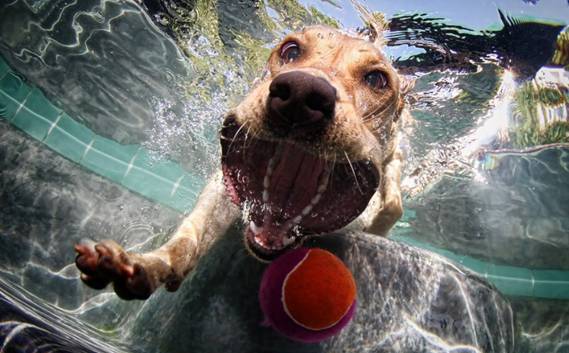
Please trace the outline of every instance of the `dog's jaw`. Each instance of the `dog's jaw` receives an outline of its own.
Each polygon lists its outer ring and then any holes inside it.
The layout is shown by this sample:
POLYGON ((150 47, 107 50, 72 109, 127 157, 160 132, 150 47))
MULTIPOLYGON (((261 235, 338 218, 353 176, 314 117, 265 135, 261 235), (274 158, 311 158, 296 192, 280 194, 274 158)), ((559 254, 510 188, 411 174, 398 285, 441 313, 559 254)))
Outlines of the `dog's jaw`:
POLYGON ((356 161, 349 165, 345 163, 337 163, 307 151, 301 144, 287 139, 279 140, 267 140, 250 136, 240 131, 241 127, 233 117, 228 117, 221 132, 222 156, 222 167, 226 189, 233 202, 241 206, 246 224, 245 237, 247 246, 258 258, 271 259, 289 248, 297 245, 305 235, 329 232, 343 227, 353 220, 366 208, 367 204, 379 185, 379 172, 371 161, 356 161))
MULTIPOLYGON (((304 217, 309 217, 315 206, 317 206, 328 186, 330 172, 328 164, 321 160, 315 158, 309 162, 314 168, 312 172, 301 183, 308 184, 316 182, 316 193, 309 199, 304 195, 304 200, 295 203, 300 207, 304 207, 300 210, 298 207, 291 209, 282 209, 279 211, 289 215, 284 223, 276 226, 275 227, 273 211, 270 205, 279 203, 279 193, 271 191, 276 189, 273 184, 279 181, 274 181, 273 174, 278 165, 283 165, 292 164, 284 162, 280 164, 282 158, 298 158, 292 150, 294 147, 286 143, 278 144, 274 155, 270 158, 263 181, 262 201, 264 210, 262 222, 259 226, 254 219, 249 221, 248 236, 253 243, 260 245, 264 248, 274 250, 280 250, 295 243, 295 238, 301 234, 298 228, 304 217), (288 149, 288 151, 283 151, 283 149, 288 149)), ((289 189, 293 189, 292 185, 285 185, 289 189)), ((282 175, 284 171, 277 171, 282 175)))

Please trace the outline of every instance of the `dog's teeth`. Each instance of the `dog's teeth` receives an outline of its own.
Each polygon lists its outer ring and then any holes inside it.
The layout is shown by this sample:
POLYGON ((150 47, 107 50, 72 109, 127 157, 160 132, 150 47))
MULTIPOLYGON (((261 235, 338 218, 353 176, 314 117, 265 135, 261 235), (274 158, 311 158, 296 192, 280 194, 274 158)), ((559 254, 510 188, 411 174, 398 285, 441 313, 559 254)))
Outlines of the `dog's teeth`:
POLYGON ((270 176, 272 174, 274 166, 274 157, 272 157, 269 161, 267 168, 267 175, 270 176))
POLYGON ((268 189, 270 185, 270 181, 268 173, 267 175, 265 175, 263 182, 263 187, 266 189, 268 189))
POLYGON ((255 235, 254 237, 254 241, 259 245, 263 247, 265 247, 271 249, 271 246, 266 243, 265 239, 262 238, 262 237, 255 235))
POLYGON ((321 176, 319 185, 317 190, 317 194, 322 194, 326 189, 328 185, 329 177, 330 174, 328 170, 326 169, 325 168, 324 174, 321 176))
POLYGON ((272 174, 274 166, 274 157, 270 159, 267 167, 266 174, 263 181, 263 185, 265 189, 268 189, 270 185, 270 178, 272 174))
POLYGON ((298 215, 300 216, 296 216, 292 221, 293 224, 299 224, 301 222, 302 218, 302 216, 298 215))
POLYGON ((274 165, 274 157, 270 159, 267 167, 266 174, 263 180, 263 188, 262 199, 264 203, 267 203, 269 199, 269 195, 268 190, 270 186, 270 178, 272 174, 274 165))
POLYGON ((307 206, 302 210, 302 216, 306 216, 307 215, 311 212, 312 208, 312 204, 307 206))
POLYGON ((262 196, 263 200, 264 203, 268 202, 269 197, 268 190, 270 186, 270 178, 272 174, 274 166, 274 157, 270 159, 267 167, 266 174, 263 180, 263 188, 264 188, 262 196))
POLYGON ((283 239, 283 245, 286 246, 287 246, 293 243, 294 242, 294 238, 293 237, 289 237, 285 236, 283 239))
POLYGON ((251 221, 249 226, 252 231, 254 235, 258 235, 261 231, 261 227, 257 226, 255 222, 253 221, 251 221))
POLYGON ((321 197, 321 193, 319 193, 315 195, 311 200, 311 205, 313 206, 315 205, 320 201, 321 197))

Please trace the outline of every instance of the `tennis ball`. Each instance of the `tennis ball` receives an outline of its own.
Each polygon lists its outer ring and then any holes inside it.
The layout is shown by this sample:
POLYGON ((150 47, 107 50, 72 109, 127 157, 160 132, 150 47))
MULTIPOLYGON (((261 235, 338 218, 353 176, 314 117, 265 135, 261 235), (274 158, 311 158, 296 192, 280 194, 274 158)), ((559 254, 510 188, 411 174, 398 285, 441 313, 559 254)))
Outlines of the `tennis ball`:
POLYGON ((356 303, 356 285, 352 274, 342 261, 333 254, 325 250, 316 248, 298 248, 284 254, 271 263, 264 272, 259 292, 260 305, 265 315, 265 322, 283 335, 300 342, 318 342, 339 333, 350 321, 355 313, 356 303))

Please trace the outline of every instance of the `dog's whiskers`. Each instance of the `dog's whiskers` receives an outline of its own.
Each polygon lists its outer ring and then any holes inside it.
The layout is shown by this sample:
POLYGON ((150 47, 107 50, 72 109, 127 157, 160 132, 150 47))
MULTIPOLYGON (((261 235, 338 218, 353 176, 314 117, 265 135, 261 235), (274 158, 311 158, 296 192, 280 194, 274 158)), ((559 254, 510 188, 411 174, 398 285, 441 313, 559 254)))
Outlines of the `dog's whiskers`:
POLYGON ((392 100, 390 103, 384 106, 381 106, 374 110, 363 116, 362 121, 366 122, 375 118, 376 116, 381 114, 392 107, 396 104, 396 100, 392 100))
POLYGON ((385 106, 379 107, 373 111, 365 115, 362 120, 365 122, 373 119, 385 112, 387 110, 391 108, 391 107, 396 103, 392 102, 391 103, 385 106))
MULTIPOLYGON (((243 128, 247 125, 248 121, 245 121, 239 128, 233 137, 228 149, 228 151, 231 151, 232 147, 236 140, 239 134, 243 128)), ((247 134, 245 137, 245 142, 247 139, 247 134)))
MULTIPOLYGON (((336 166, 337 156, 338 155, 334 154, 334 158, 332 162, 332 165, 330 169, 330 175, 333 175, 336 166)), ((334 179, 335 178, 330 178, 329 181, 329 187, 331 187, 332 183, 334 179)))
POLYGON ((346 151, 344 151, 344 154, 347 160, 353 175, 358 189, 362 195, 364 194, 359 184, 358 179, 350 159, 346 151))
POLYGON ((249 137, 251 130, 252 126, 251 125, 247 127, 247 132, 246 130, 244 144, 246 148, 250 147, 251 142, 252 144, 253 139, 249 139, 249 137), (247 145, 247 140, 249 140, 249 145, 247 145))

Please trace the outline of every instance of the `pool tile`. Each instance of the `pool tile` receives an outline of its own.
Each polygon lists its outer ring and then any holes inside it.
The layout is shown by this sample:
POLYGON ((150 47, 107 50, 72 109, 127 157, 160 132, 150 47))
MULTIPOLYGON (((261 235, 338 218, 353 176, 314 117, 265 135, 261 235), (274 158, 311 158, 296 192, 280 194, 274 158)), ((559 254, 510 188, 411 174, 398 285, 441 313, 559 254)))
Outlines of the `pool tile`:
POLYGON ((531 270, 519 267, 505 266, 503 265, 489 264, 487 275, 487 279, 495 285, 503 294, 517 296, 525 296, 529 297, 533 295, 533 274, 531 270))
POLYGON ((44 141, 49 147, 63 155, 65 157, 79 163, 85 153, 85 149, 96 135, 91 130, 78 123, 65 113, 63 113, 58 121, 56 126, 53 128, 44 141))
POLYGON ((147 197, 165 204, 170 197, 170 193, 175 183, 152 172, 152 171, 135 166, 130 171, 122 181, 122 185, 147 197))
POLYGON ((119 183, 128 170, 128 165, 139 149, 138 145, 122 145, 109 139, 98 136, 95 136, 85 152, 81 160, 81 164, 101 175, 119 183))
POLYGON ((0 81, 0 87, 4 92, 8 94, 20 103, 27 97, 32 88, 27 84, 24 79, 14 72, 10 72, 4 77, 0 81))
POLYGON ((533 295, 537 297, 555 299, 569 299, 569 271, 543 270, 532 270, 535 283, 533 295))
POLYGON ((44 95, 38 88, 34 88, 28 97, 26 101, 25 105, 28 109, 45 118, 51 121, 55 121, 58 116, 61 115, 62 111, 53 105, 44 95))
POLYGON ((463 256, 459 261, 460 264, 481 275, 483 275, 488 272, 488 263, 476 259, 468 256, 463 256))
POLYGON ((43 95, 39 90, 35 89, 31 91, 25 104, 17 109, 16 114, 12 120, 13 124, 35 138, 41 141, 46 137, 48 132, 52 128, 53 124, 57 119, 61 111, 55 110, 50 111, 46 110, 42 111, 48 115, 46 116, 42 115, 31 109, 28 106, 29 99, 33 97, 35 105, 41 104, 42 99, 45 103, 46 101, 43 95))
POLYGON ((137 155, 133 163, 138 167, 147 170, 151 171, 174 183, 183 175, 185 174, 185 170, 180 166, 178 164, 171 161, 153 157, 150 153, 145 150, 141 150, 137 155))
POLYGON ((141 149, 132 162, 132 166, 123 177, 121 184, 142 194, 147 197, 166 204, 171 197, 172 191, 175 187, 176 183, 184 174, 183 168, 170 161, 153 159, 147 151, 141 149))
POLYGON ((1 116, 9 120, 13 119, 17 112, 21 111, 21 106, 31 92, 31 87, 26 84, 20 77, 12 72, 8 72, 0 81, 0 110, 1 116))
POLYGON ((191 211, 195 204, 197 200, 198 195, 201 190, 205 185, 206 181, 201 178, 199 178, 188 173, 183 176, 179 183, 178 187, 174 193, 168 201, 168 204, 181 212, 186 212, 191 211))

